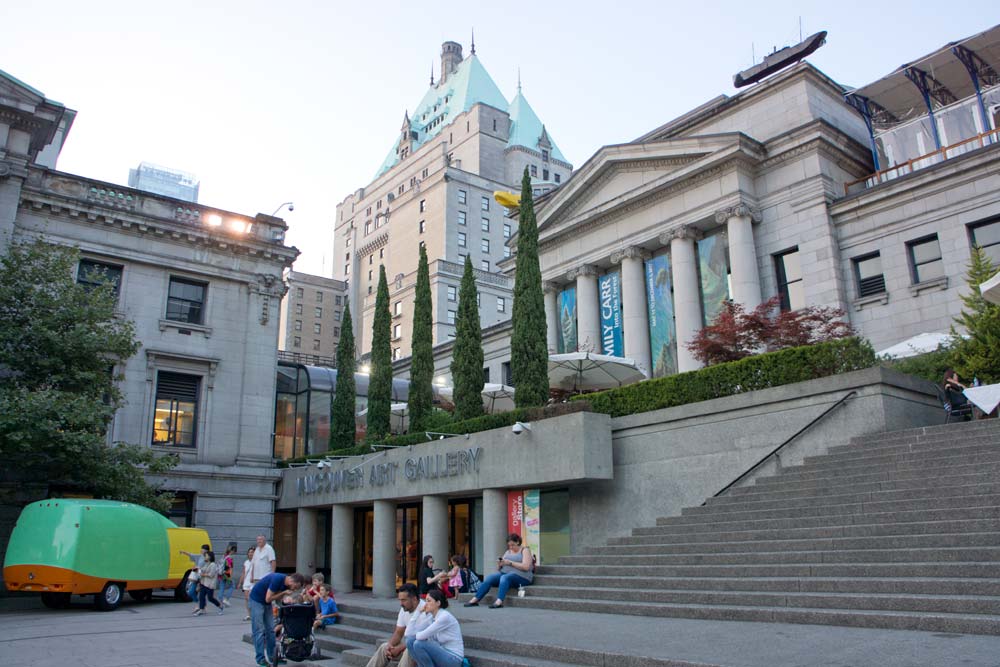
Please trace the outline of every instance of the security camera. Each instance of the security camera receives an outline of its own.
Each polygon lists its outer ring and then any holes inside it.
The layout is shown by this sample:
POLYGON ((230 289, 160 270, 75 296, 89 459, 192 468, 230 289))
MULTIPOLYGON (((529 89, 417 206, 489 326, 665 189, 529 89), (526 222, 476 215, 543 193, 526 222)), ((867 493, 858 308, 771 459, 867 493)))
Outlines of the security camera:
POLYGON ((295 211, 294 210, 294 204, 289 204, 288 208, 289 212, 295 211))
POLYGON ((526 431, 531 431, 530 424, 525 423, 518 421, 512 427, 512 434, 519 435, 526 431))
POLYGON ((330 463, 325 461, 321 461, 317 464, 317 468, 322 470, 322 469, 330 467, 330 463))

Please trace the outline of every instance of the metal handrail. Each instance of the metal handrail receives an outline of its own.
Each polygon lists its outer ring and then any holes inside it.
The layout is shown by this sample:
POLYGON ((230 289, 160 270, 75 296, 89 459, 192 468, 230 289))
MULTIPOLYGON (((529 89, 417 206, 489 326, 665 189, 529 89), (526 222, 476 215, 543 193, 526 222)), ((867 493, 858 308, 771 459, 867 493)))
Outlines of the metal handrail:
MULTIPOLYGON (((782 449, 836 408, 858 393, 857 390, 852 390, 799 430, 759 460, 739 476, 728 484, 722 489, 713 495, 712 498, 719 497, 750 474, 782 449)), ((701 504, 705 505, 707 501, 701 504)))

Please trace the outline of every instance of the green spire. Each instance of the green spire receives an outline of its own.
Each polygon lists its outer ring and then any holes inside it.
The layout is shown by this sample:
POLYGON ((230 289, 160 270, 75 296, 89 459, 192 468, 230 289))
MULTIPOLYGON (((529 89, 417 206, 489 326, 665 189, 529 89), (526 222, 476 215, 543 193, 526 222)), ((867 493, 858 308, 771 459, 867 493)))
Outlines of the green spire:
POLYGON ((355 443, 356 426, 355 419, 356 389, 354 377, 355 369, 355 350, 349 301, 345 306, 341 325, 342 333, 336 355, 337 376, 336 385, 331 407, 331 429, 329 449, 334 450, 352 447, 355 443))
POLYGON ((477 292, 471 259, 466 255, 463 277, 460 290, 455 342, 451 370, 454 386, 455 416, 458 421, 483 415, 482 391, 484 385, 483 376, 484 355, 482 345, 479 307, 477 301, 477 292))
POLYGON ((546 340, 546 324, 538 254, 538 232, 533 205, 531 180, 526 167, 522 179, 513 307, 512 311, 513 331, 511 342, 511 369, 516 390, 515 403, 519 408, 541 406, 548 400, 548 356, 546 340))
POLYGON ((390 419, 392 395, 392 377, 390 331, 391 320, 388 288, 384 265, 380 265, 379 278, 373 322, 373 330, 371 360, 371 374, 369 383, 367 423, 367 439, 374 441, 382 440, 390 434, 390 419))
POLYGON ((433 391, 432 386, 434 369, 433 352, 433 340, 432 304, 426 248, 422 244, 419 248, 419 259, 415 291, 414 316, 412 334, 412 351, 408 406, 410 431, 415 432, 426 430, 426 423, 432 412, 433 406, 433 391))

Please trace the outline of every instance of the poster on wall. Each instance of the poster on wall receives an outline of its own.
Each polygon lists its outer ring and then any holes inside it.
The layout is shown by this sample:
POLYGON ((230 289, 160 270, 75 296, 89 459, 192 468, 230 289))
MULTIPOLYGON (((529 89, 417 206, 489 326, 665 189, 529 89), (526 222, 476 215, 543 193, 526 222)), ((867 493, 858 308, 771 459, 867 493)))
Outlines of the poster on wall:
POLYGON ((524 504, 524 492, 521 490, 508 491, 507 497, 508 501, 508 509, 507 513, 508 523, 508 533, 516 533, 523 536, 524 504))
POLYGON ((522 534, 523 542, 537 558, 540 564, 542 560, 540 542, 540 490, 536 489, 524 490, 523 503, 523 519, 524 533, 522 534))
POLYGON ((561 292, 559 298, 559 320, 558 353, 576 352, 578 348, 577 327, 577 304, 575 287, 570 287, 561 292))
POLYGON ((701 281, 701 289, 705 319, 705 324, 712 324, 723 309, 726 301, 730 298, 729 287, 729 270, 727 237, 723 234, 719 233, 706 237, 698 241, 699 265, 701 281))
POLYGON ((599 290, 601 319, 601 349, 603 354, 615 356, 624 356, 623 345, 620 272, 611 272, 600 277, 598 286, 599 290))
POLYGON ((677 373, 676 344, 676 333, 671 288, 671 270, 669 254, 664 254, 654 256, 645 262, 647 299, 650 336, 650 347, 652 359, 652 377, 660 377, 677 373))

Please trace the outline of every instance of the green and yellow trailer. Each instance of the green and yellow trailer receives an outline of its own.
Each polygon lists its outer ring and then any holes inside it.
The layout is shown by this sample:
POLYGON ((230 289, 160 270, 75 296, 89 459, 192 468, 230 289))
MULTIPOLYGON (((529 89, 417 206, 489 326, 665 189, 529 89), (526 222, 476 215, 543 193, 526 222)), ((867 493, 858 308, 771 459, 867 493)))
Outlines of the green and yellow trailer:
POLYGON ((3 570, 5 585, 9 591, 38 592, 45 606, 56 608, 68 606, 72 595, 94 595, 96 608, 109 611, 118 607, 126 590, 137 601, 149 600, 156 589, 174 591, 176 599, 186 600, 186 579, 193 566, 192 561, 180 552, 200 553, 201 544, 210 544, 207 532, 201 529, 179 527, 162 515, 148 508, 124 502, 106 500, 54 498, 31 503, 23 509, 12 532, 5 556, 3 570))

